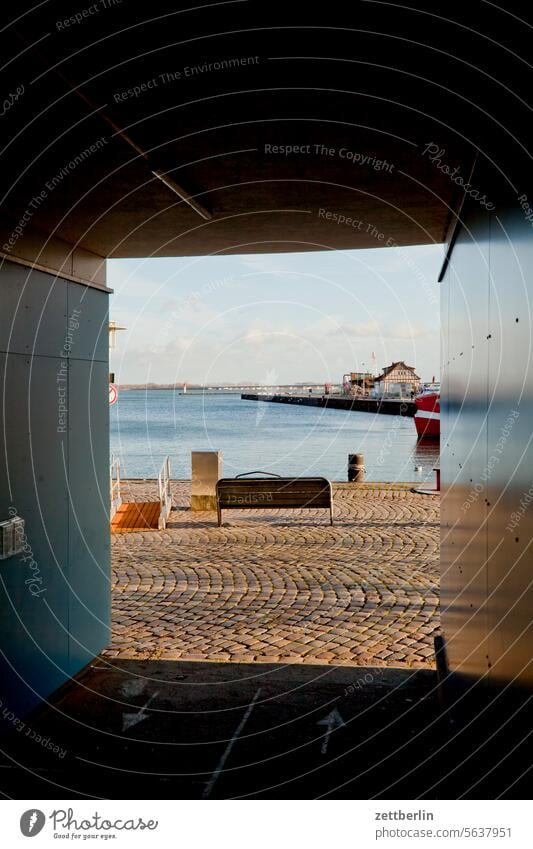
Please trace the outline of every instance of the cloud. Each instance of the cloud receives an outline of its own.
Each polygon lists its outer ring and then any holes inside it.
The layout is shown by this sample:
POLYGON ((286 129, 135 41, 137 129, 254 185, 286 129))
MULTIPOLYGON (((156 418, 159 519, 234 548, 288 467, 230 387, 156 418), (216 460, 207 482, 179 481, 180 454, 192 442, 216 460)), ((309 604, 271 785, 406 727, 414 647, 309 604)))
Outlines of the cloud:
POLYGON ((337 327, 329 331, 329 336, 335 336, 344 335, 350 337, 374 337, 382 335, 382 327, 376 320, 369 320, 369 321, 350 324, 341 324, 337 327))
POLYGON ((439 331, 438 327, 434 327, 416 322, 405 321, 393 323, 389 327, 386 334, 390 339, 409 339, 422 338, 436 334, 438 337, 439 331))
MULTIPOLYGON (((133 266, 130 268, 115 261, 110 261, 108 264, 107 285, 114 290, 113 301, 126 301, 140 299, 146 302, 153 296, 158 294, 164 290, 166 284, 164 280, 151 277, 149 273, 145 274, 133 266)), ((146 272, 149 272, 149 266, 146 266, 146 272)))
POLYGON ((404 321, 392 322, 379 322, 374 320, 351 324, 341 324, 335 329, 329 331, 330 336, 344 335, 350 338, 372 338, 384 340, 409 339, 415 339, 433 335, 439 332, 438 328, 417 322, 404 321))
POLYGON ((286 331, 261 330, 258 329, 247 332, 241 339, 244 344, 251 344, 258 345, 268 343, 281 343, 288 340, 292 342, 297 341, 301 342, 303 341, 301 332, 286 331))
POLYGON ((418 270, 430 281, 437 279, 434 248, 326 253, 251 255, 218 258, 130 261, 110 272, 110 284, 118 291, 113 303, 113 317, 129 329, 118 337, 112 360, 121 381, 142 382, 149 372, 158 383, 176 380, 232 382, 248 378, 260 381, 271 368, 283 383, 298 379, 339 380, 343 372, 357 369, 362 362, 369 364, 372 350, 376 352, 379 366, 407 357, 426 376, 438 370, 439 350, 438 301, 428 301, 422 290, 418 270))

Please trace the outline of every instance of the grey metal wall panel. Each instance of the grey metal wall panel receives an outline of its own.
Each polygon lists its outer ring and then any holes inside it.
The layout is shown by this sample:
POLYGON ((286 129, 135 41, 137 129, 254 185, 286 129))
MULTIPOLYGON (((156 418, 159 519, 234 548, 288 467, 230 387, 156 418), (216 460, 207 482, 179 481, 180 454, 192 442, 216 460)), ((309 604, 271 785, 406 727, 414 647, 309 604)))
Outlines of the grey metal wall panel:
POLYGON ((10 506, 26 521, 27 552, 0 562, 2 589, 0 605, 0 646, 5 657, 2 667, 3 686, 11 684, 11 692, 1 698, 17 711, 36 700, 34 693, 45 696, 63 681, 67 670, 68 644, 68 554, 67 491, 63 469, 63 451, 66 446, 56 430, 55 394, 58 359, 1 354, 2 382, 7 389, 0 466, 0 516, 7 519, 10 506), (17 672, 22 680, 17 684, 17 672))
POLYGON ((487 359, 487 331, 489 300, 489 216, 476 209, 470 215, 467 226, 458 236, 443 286, 443 294, 448 306, 448 337, 445 344, 448 359, 443 365, 443 397, 441 447, 441 473, 443 482, 441 555, 442 559, 441 594, 443 628, 450 665, 466 674, 476 674, 487 668, 486 619, 485 605, 487 584, 486 563, 487 546, 486 513, 486 483, 481 476, 486 463, 487 436, 486 415, 488 370, 487 359))
POLYGON ((499 209, 491 224, 491 273, 489 391, 490 404, 488 420, 488 492, 489 510, 488 533, 488 597, 487 602, 489 655, 492 679, 513 681, 533 685, 532 650, 533 573, 531 569, 533 529, 533 367, 531 351, 533 288, 533 230, 517 207, 499 209))
POLYGON ((107 363, 109 350, 108 317, 108 297, 96 289, 79 285, 68 285, 68 316, 76 318, 79 326, 73 330, 72 356, 79 359, 94 360, 107 363))
POLYGON ((449 318, 443 326, 445 359, 443 365, 441 461, 443 490, 442 517, 442 623, 451 671, 498 683, 533 685, 531 615, 533 607, 531 552, 533 537, 533 370, 532 357, 533 231, 514 199, 494 181, 492 194, 498 201, 490 219, 472 202, 465 212, 465 220, 443 282, 442 297, 449 318), (473 346, 471 356, 465 351, 469 340, 473 346), (465 326, 471 321, 471 341, 465 326))
POLYGON ((85 301, 77 339, 68 350, 62 350, 69 331, 69 311, 87 288, 42 273, 6 262, 0 267, 0 342, 11 350, 0 354, 3 418, 0 434, 0 520, 8 517, 9 508, 14 506, 25 520, 30 559, 15 557, 0 562, 0 651, 0 698, 19 714, 53 691, 106 644, 109 627, 109 530, 107 520, 109 437, 108 429, 107 352, 101 332, 107 321, 107 294, 99 291, 85 301), (16 333, 10 337, 7 330, 16 311, 16 333), (17 307, 18 297, 27 280, 21 307, 17 307), (39 321, 35 354, 30 354, 39 321), (60 412, 60 403, 68 409, 67 416, 60 412), (90 539, 90 554, 84 540, 90 539), (94 351, 101 359, 93 361, 94 351))
POLYGON ((6 352, 28 354, 34 353, 39 356, 59 356, 64 343, 67 314, 67 281, 39 271, 32 270, 13 263, 5 262, 0 267, 0 351, 6 352))
POLYGON ((109 514, 109 383, 107 363, 95 363, 73 360, 70 366, 69 480, 71 489, 69 527, 69 556, 71 584, 75 590, 69 595, 70 667, 76 671, 109 643, 110 601, 110 578, 108 565, 110 553, 109 514))

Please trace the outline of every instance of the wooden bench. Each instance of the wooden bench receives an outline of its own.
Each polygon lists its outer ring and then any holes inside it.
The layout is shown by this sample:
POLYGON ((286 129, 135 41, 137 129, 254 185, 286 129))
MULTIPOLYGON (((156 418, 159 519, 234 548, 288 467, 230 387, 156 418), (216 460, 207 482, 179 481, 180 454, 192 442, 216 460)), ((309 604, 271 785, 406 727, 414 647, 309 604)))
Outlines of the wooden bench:
POLYGON ((223 478, 217 482, 216 491, 218 522, 220 528, 222 520, 222 510, 240 509, 330 509, 330 524, 333 525, 333 495, 330 481, 322 477, 305 477, 295 478, 272 475, 256 471, 232 478, 223 478), (263 475, 260 477, 253 477, 249 475, 263 475))

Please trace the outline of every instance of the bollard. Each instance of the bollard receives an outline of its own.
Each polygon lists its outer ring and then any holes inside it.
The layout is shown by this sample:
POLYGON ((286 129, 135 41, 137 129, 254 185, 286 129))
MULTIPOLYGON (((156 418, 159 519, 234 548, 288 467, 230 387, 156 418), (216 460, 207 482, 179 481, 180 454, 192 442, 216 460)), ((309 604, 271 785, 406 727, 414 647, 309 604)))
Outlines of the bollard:
POLYGON ((364 459, 364 455, 357 453, 348 455, 348 481, 359 483, 364 481, 365 472, 364 459))

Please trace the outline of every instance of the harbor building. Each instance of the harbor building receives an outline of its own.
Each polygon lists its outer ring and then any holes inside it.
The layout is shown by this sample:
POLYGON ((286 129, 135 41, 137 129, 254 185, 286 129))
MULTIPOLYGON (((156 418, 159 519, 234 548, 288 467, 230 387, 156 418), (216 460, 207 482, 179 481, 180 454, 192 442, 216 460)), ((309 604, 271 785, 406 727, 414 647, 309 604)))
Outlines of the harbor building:
POLYGON ((367 395, 373 387, 375 379, 374 375, 369 372, 353 372, 343 375, 343 395, 362 396, 367 395))
POLYGON ((388 395, 392 395, 402 397, 410 397, 419 391, 421 383, 421 379, 416 373, 414 367, 406 365, 405 361, 398 361, 382 369, 382 374, 375 378, 374 385, 374 394, 379 396, 388 395))

